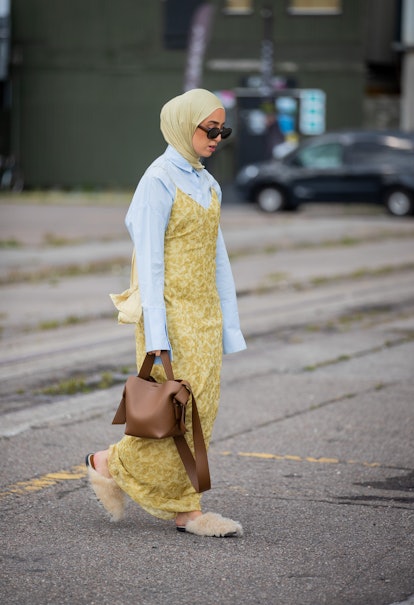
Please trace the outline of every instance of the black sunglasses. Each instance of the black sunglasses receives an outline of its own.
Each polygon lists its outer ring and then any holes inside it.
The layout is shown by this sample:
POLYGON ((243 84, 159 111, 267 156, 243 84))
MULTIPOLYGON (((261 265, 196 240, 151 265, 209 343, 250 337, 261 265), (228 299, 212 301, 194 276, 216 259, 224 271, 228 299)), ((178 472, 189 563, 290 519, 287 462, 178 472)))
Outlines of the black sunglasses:
POLYGON ((222 139, 226 139, 227 138, 231 135, 232 131, 232 129, 228 127, 224 127, 221 129, 215 127, 208 129, 200 125, 198 127, 206 133, 208 139, 214 139, 218 137, 220 135, 222 139))

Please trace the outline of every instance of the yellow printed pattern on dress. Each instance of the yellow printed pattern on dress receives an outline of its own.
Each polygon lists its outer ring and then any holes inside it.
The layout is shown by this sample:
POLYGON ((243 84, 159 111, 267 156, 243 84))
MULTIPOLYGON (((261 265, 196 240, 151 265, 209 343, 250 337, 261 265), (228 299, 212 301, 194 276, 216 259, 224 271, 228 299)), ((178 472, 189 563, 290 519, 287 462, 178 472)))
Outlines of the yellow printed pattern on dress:
MULTIPOLYGON (((220 393, 220 376, 222 361, 222 317, 219 297, 216 286, 216 246, 220 215, 220 205, 213 189, 210 205, 206 209, 181 191, 177 190, 165 238, 164 260, 165 264, 164 292, 168 333, 173 353, 173 370, 176 378, 189 380, 196 399, 206 443, 209 443, 218 408, 220 393)), ((200 494, 196 493, 187 475, 177 451, 173 439, 153 440, 124 436, 120 442, 110 447, 109 466, 111 474, 122 489, 143 508, 154 516, 164 519, 174 518, 177 512, 185 512, 200 509, 200 494)), ((136 328, 137 368, 141 366, 145 353, 145 338, 142 317, 136 328)), ((155 365, 152 374, 158 382, 166 379, 162 367, 155 365)), ((193 450, 190 412, 187 423, 189 430, 186 435, 187 441, 193 450)))

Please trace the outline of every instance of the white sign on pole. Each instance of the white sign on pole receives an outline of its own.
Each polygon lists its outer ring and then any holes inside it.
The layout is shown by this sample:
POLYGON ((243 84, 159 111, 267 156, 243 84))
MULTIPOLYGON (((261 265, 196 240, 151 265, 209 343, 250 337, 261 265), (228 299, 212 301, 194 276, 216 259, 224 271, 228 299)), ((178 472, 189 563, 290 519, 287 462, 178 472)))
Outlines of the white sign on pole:
POLYGON ((316 135, 321 134, 325 131, 326 95, 324 91, 316 89, 305 89, 300 91, 299 127, 300 133, 306 135, 316 135))

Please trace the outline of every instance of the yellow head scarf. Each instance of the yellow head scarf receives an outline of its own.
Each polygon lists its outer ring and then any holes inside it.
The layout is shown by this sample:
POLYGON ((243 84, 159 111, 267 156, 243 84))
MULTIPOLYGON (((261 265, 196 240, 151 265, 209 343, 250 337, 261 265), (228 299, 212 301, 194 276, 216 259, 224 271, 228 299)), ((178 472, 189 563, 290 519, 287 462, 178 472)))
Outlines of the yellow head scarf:
POLYGON ((197 126, 204 120, 214 111, 220 108, 224 108, 218 97, 212 93, 204 89, 193 89, 168 101, 162 108, 160 116, 160 123, 161 131, 167 143, 174 147, 195 169, 200 170, 203 166, 200 161, 193 148, 192 139, 197 126))

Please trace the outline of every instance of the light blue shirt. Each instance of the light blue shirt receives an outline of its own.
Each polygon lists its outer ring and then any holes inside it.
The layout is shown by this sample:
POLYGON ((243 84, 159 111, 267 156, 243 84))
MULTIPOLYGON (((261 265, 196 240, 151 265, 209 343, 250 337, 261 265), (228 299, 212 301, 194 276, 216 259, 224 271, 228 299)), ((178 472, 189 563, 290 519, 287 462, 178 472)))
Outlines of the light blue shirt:
MULTIPOLYGON (((126 216, 125 223, 135 248, 139 288, 143 311, 146 351, 171 350, 168 333, 164 295, 164 238, 177 188, 188 195, 205 208, 211 203, 211 188, 214 188, 221 204, 221 189, 217 182, 206 169, 196 170, 170 144, 164 153, 150 165, 139 182, 126 216)), ((240 327, 234 281, 221 229, 219 228, 216 253, 216 283, 221 305, 223 321, 223 353, 231 353, 247 348, 240 327)))

